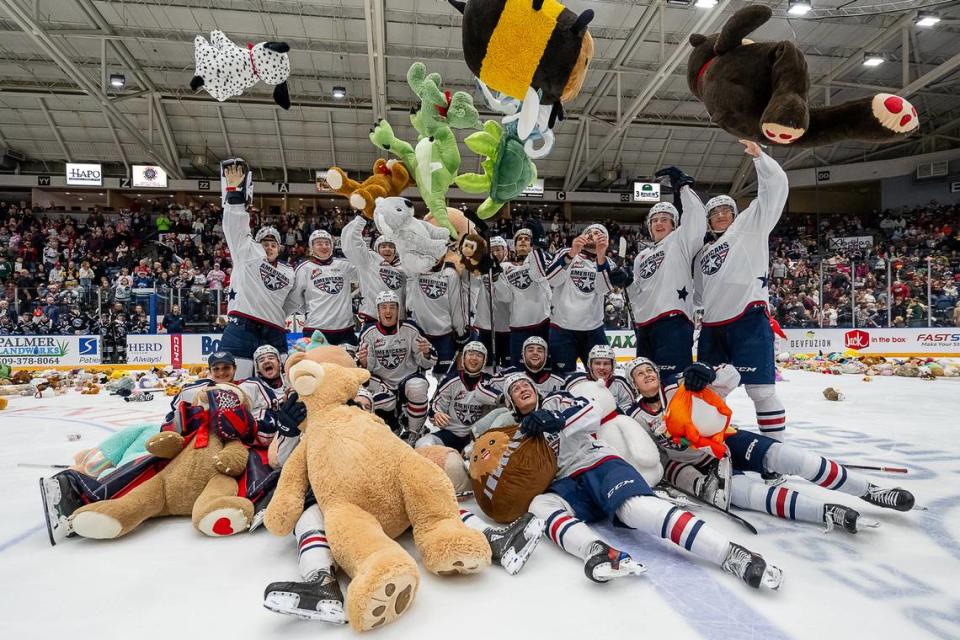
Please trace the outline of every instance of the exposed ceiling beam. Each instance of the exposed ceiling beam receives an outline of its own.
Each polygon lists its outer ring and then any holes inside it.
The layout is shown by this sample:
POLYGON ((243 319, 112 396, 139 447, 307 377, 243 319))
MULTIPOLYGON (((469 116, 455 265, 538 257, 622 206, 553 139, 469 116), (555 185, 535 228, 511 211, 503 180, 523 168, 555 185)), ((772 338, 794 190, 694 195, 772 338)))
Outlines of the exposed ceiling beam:
POLYGON ((43 98, 38 98, 37 100, 42 111, 48 123, 55 138, 58 143, 67 162, 72 162, 72 158, 69 150, 50 112, 45 103, 43 98))
POLYGON ((828 73, 815 80, 814 84, 822 85, 829 84, 833 81, 838 79, 851 70, 862 65, 864 53, 877 49, 900 31, 902 27, 910 25, 913 19, 913 12, 902 16, 888 27, 872 36, 852 55, 828 73))
POLYGON ((331 151, 332 166, 340 166, 337 160, 336 151, 332 111, 327 111, 328 130, 328 134, 331 151))
POLYGON ((960 53, 958 53, 932 70, 927 72, 905 86, 898 94, 904 97, 908 97, 921 89, 955 71, 960 65, 960 53))
POLYGON ((385 41, 385 27, 383 17, 384 9, 383 0, 363 0, 365 21, 366 49, 368 59, 370 86, 370 93, 372 98, 374 121, 385 118, 387 113, 386 91, 387 87, 385 65, 386 46, 385 41))
POLYGON ((104 119, 110 131, 119 155, 126 169, 128 177, 130 174, 130 165, 127 157, 115 128, 109 118, 104 113, 104 119))
POLYGON ((288 172, 282 134, 279 121, 278 112, 274 109, 273 114, 276 130, 278 145, 283 173, 283 181, 288 183, 288 172))
POLYGON ((228 157, 233 158, 233 153, 222 111, 222 107, 220 103, 217 103, 217 112, 219 123, 225 146, 225 149, 228 157))

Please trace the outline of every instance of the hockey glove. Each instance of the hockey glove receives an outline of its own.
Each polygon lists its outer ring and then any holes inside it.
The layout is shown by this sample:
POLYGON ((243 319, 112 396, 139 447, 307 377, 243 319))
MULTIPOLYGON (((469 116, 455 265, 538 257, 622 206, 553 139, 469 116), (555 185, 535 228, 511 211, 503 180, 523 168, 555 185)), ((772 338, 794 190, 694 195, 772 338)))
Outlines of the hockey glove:
POLYGON ((462 350, 473 338, 472 333, 468 331, 462 335, 455 336, 455 345, 458 351, 462 350))
POLYGON ((300 435, 299 425, 306 419, 307 413, 307 409, 304 403, 300 401, 297 392, 293 391, 288 398, 280 406, 277 410, 271 412, 272 419, 279 433, 286 437, 295 437, 300 435))
POLYGON ((534 247, 545 248, 547 247, 547 237, 543 226, 539 219, 534 218, 530 218, 525 221, 525 226, 531 230, 532 236, 531 242, 534 247))
POLYGON ((207 392, 207 396, 210 415, 210 428, 222 438, 226 440, 239 440, 246 443, 252 443, 257 434, 257 427, 256 422, 244 403, 242 398, 232 391, 220 389, 215 389, 207 392))
POLYGON ((225 160, 220 163, 221 179, 222 205, 232 204, 230 205, 246 204, 253 201, 253 187, 252 172, 247 164, 239 158, 225 160), (236 166, 240 166, 244 172, 241 182, 237 185, 230 184, 227 178, 226 173, 227 169, 236 166))
POLYGON ((633 269, 625 265, 610 271, 609 277, 612 285, 619 288, 627 288, 634 282, 633 269))
POLYGON ((519 429, 522 434, 528 437, 535 437, 547 433, 557 433, 563 429, 565 422, 559 412, 547 410, 537 410, 523 418, 519 429))
POLYGON ((701 362, 695 362, 686 368, 683 373, 683 381, 685 386, 688 390, 696 392, 701 391, 716 379, 716 371, 710 366, 701 362))
POLYGON ((655 174, 656 178, 668 177, 672 188, 674 192, 678 192, 684 186, 694 187, 695 182, 694 178, 685 173, 676 166, 669 166, 659 170, 655 174))

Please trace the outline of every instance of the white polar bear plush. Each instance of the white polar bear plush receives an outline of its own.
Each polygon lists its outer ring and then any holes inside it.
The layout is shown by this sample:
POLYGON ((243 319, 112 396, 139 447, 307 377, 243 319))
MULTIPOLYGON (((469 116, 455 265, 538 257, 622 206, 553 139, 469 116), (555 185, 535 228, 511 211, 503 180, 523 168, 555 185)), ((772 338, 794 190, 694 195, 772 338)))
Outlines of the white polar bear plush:
POLYGON ((255 85, 259 81, 275 86, 272 99, 282 108, 289 109, 290 100, 286 81, 290 75, 289 46, 282 42, 264 42, 254 45, 249 43, 245 49, 236 45, 220 30, 211 31, 209 44, 203 36, 198 35, 195 39, 195 74, 189 86, 194 90, 204 87, 211 96, 222 102, 231 97, 241 95, 245 89, 255 85))
MULTIPOLYGON (((610 418, 604 420, 597 432, 597 437, 616 451, 622 458, 639 472, 650 487, 654 487, 661 479, 664 472, 658 448, 644 427, 628 416, 617 414, 610 418)), ((591 400, 599 415, 608 416, 614 413, 617 407, 614 397, 604 384, 598 381, 589 381, 577 385, 570 391, 573 395, 591 400)))
POLYGON ((425 273, 435 266, 439 260, 446 255, 450 238, 449 233, 445 228, 441 228, 414 217, 414 205, 410 200, 400 197, 376 198, 374 212, 374 221, 378 230, 384 238, 393 242, 401 259, 401 268, 408 273, 413 274, 425 273))

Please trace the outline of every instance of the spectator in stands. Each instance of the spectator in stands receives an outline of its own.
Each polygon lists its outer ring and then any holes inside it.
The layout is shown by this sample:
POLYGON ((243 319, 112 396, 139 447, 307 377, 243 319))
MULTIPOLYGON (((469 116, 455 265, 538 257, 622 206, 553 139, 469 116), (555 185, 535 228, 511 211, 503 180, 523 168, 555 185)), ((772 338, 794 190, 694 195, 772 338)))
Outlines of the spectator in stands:
POLYGON ((181 314, 179 305, 172 305, 170 313, 164 315, 161 326, 167 334, 179 334, 184 333, 184 319, 181 314))

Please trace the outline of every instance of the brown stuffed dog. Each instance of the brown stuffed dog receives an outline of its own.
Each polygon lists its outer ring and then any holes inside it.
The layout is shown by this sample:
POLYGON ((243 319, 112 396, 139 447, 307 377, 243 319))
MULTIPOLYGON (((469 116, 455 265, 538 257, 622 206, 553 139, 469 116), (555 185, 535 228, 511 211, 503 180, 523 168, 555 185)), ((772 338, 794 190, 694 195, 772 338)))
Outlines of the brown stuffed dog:
POLYGON ((410 176, 406 168, 400 161, 395 159, 385 160, 381 158, 376 160, 373 166, 373 174, 361 183, 351 180, 344 171, 337 167, 332 167, 327 171, 326 180, 329 186, 342 196, 347 197, 350 204, 354 209, 361 211, 367 219, 373 219, 375 202, 378 197, 388 197, 399 196, 407 187, 410 183, 410 176))
MULTIPOLYGON (((246 468, 248 452, 245 446, 236 440, 224 443, 213 428, 202 427, 186 439, 177 432, 165 431, 152 435, 146 444, 147 451, 155 456, 172 460, 154 476, 121 497, 88 504, 78 509, 71 517, 73 531, 82 537, 98 539, 113 539, 127 534, 149 518, 170 515, 190 515, 196 528, 207 535, 215 537, 230 535, 246 530, 253 516, 253 504, 247 499, 238 496, 238 483, 235 477, 241 475, 246 468)), ((235 401, 246 403, 249 411, 249 401, 241 389, 231 384, 222 384, 210 388, 234 394, 235 401)), ((206 403, 207 394, 198 394, 196 404, 206 403)))
POLYGON ((835 105, 811 108, 808 103, 809 81, 806 61, 800 49, 792 42, 755 42, 744 40, 746 36, 769 20, 773 12, 765 5, 747 5, 729 18, 720 33, 710 35, 692 34, 689 40, 693 48, 687 62, 687 78, 690 91, 703 102, 714 123, 738 138, 807 147, 829 144, 844 140, 856 140, 868 142, 890 142, 905 137, 920 126, 917 111, 908 101, 895 95, 884 93, 835 105))
POLYGON ((438 575, 475 573, 490 564, 491 552, 485 536, 461 523, 452 483, 438 466, 418 454, 383 426, 383 421, 357 407, 345 405, 369 378, 367 370, 333 363, 319 348, 293 354, 286 363, 289 380, 308 409, 307 419, 301 424, 301 442, 284 464, 276 491, 265 515, 264 524, 274 535, 289 535, 303 510, 306 488, 311 487, 324 517, 328 541, 335 560, 351 578, 346 600, 348 617, 354 629, 362 631, 377 628, 396 619, 410 607, 420 581, 415 560, 393 539, 412 525, 414 540, 426 569, 438 575))

